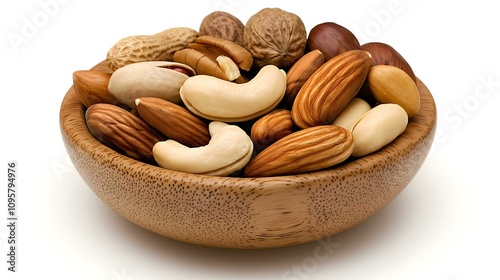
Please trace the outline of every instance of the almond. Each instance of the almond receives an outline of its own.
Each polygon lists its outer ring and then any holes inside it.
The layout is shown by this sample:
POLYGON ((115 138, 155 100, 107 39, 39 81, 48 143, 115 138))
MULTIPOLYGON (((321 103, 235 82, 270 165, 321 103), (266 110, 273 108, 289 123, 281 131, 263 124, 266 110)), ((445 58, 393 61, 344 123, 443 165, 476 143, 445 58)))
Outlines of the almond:
POLYGON ((254 157, 247 165, 244 170, 245 177, 255 177, 285 175, 295 174, 315 171, 331 167, 344 161, 349 158, 353 150, 354 144, 352 134, 347 130, 341 127, 333 125, 321 125, 312 127, 297 131, 282 138, 265 149, 254 157))
POLYGON ((367 82, 369 88, 376 100, 381 103, 394 103, 400 105, 405 110, 409 117, 413 116, 420 110, 420 95, 417 86, 411 77, 403 70, 395 66, 387 65, 377 65, 371 67, 368 75, 367 82))
POLYGON ((293 122, 300 128, 305 128, 320 125, 331 124, 336 117, 347 105, 352 98, 354 98, 363 84, 366 77, 371 66, 371 56, 369 52, 361 50, 351 50, 340 54, 325 62, 319 69, 314 72, 301 88, 297 95, 291 110, 293 122))
POLYGON ((404 109, 400 106, 396 104, 381 104, 367 111, 353 126, 350 131, 352 132, 354 140, 354 147, 351 157, 362 157, 377 151, 390 143, 406 130, 408 122, 408 117, 404 109))
POLYGON ((98 103, 104 103, 117 104, 119 103, 115 97, 108 91, 108 85, 111 75, 111 73, 97 71, 91 70, 81 70, 73 72, 73 86, 76 93, 79 97, 83 105, 88 108, 92 105, 98 103))
POLYGON ((153 146, 158 142, 164 140, 163 136, 157 132, 145 122, 126 110, 111 104, 101 103, 93 105, 88 108, 85 114, 86 122, 89 130, 96 139, 105 145, 114 150, 137 160, 149 163, 155 163, 152 151, 153 146))
POLYGON ((297 94, 301 88, 304 84, 309 78, 319 67, 325 63, 325 59, 323 53, 318 50, 314 50, 307 53, 298 60, 290 69, 287 73, 287 86, 283 102, 286 107, 291 108, 297 94))
POLYGON ((144 97, 136 99, 136 107, 139 114, 144 121, 170 139, 176 140, 180 143, 189 147, 194 147, 207 145, 210 139, 208 124, 185 108, 163 99, 154 97, 144 97))
POLYGON ((267 114, 263 116, 254 123, 251 128, 250 136, 253 142, 258 148, 262 149, 268 146, 282 138, 292 133, 294 129, 293 121, 292 120, 290 111, 285 109, 276 109, 267 114))

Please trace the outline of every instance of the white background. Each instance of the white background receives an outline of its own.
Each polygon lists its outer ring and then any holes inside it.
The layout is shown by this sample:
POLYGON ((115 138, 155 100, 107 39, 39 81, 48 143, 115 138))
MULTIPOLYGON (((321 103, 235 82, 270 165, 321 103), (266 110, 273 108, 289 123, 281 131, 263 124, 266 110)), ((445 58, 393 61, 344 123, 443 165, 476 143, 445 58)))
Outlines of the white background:
POLYGON ((330 1, 299 1, 270 0, 262 1, 222 0, 190 1, 125 1, 28 0, 24 1, 2 1, 0 5, 1 117, 2 138, 0 166, 4 166, 0 195, 0 279, 82 279, 105 280, 206 279, 385 279, 465 280, 470 279, 500 279, 498 254, 500 250, 498 161, 499 156, 498 115, 500 103, 500 82, 498 29, 500 22, 494 1, 440 1, 420 0, 330 1), (438 130, 433 148, 426 161, 412 182, 390 205, 364 223, 327 240, 336 247, 317 256, 321 245, 317 242, 281 249, 249 251, 206 248, 170 240, 136 227, 107 208, 87 187, 69 161, 60 136, 58 117, 60 102, 71 85, 73 71, 87 69, 105 58, 106 51, 118 40, 129 35, 152 34, 171 27, 188 26, 197 29, 202 18, 213 10, 221 9, 232 13, 244 21, 263 7, 278 7, 301 16, 308 30, 318 23, 332 20, 352 30, 362 42, 381 41, 394 46, 408 61, 433 94, 438 108, 438 130), (18 162, 18 230, 17 273, 7 272, 7 163, 10 159, 18 162))

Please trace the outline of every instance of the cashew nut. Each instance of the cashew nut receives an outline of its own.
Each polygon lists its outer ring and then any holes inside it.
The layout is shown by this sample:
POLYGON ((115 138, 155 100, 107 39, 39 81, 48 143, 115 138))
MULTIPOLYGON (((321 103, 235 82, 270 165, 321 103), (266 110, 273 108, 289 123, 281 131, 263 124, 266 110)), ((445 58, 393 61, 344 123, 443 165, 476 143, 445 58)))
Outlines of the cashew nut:
POLYGON ((238 122, 253 119, 270 111, 276 107, 283 97, 286 89, 286 72, 273 65, 267 65, 259 70, 256 76, 251 80, 243 84, 239 84, 227 81, 210 76, 204 75, 199 75, 188 78, 180 90, 180 97, 188 109, 194 113, 204 118, 216 121, 229 122, 238 122))
POLYGON ((224 55, 219 55, 216 59, 217 62, 219 66, 224 73, 227 77, 229 81, 233 81, 237 79, 237 78, 241 76, 239 69, 235 62, 230 58, 224 55))
POLYGON ((221 122, 214 121, 209 124, 209 130, 211 138, 207 145, 199 147, 190 148, 172 139, 156 143, 153 148, 153 155, 157 163, 162 167, 178 171, 217 176, 226 176, 244 167, 250 159, 253 152, 253 144, 250 138, 242 129, 235 125, 231 125, 221 122))

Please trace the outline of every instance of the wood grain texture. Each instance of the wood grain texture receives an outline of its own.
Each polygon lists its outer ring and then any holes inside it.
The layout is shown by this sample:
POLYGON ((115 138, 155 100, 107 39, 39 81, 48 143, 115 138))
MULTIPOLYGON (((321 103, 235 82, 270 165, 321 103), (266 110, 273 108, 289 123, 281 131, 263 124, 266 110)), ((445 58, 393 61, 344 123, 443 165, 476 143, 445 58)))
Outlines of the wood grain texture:
MULTIPOLYGON (((60 122, 61 134, 68 153, 74 165, 88 186, 111 208, 130 221, 148 230, 170 238, 201 245, 232 248, 267 248, 289 246, 309 242, 338 233, 364 221, 387 205, 407 186, 422 165, 431 147, 436 127, 436 109, 433 96, 419 79, 418 86, 421 96, 421 110, 410 121, 406 131, 390 144, 374 154, 347 162, 333 169, 297 175, 259 178, 235 178, 203 176, 171 171, 137 161, 117 153, 98 142, 90 133, 85 124, 84 109, 73 89, 69 89, 62 102, 60 110, 60 122)), ((100 63, 94 70, 110 71, 100 63)))

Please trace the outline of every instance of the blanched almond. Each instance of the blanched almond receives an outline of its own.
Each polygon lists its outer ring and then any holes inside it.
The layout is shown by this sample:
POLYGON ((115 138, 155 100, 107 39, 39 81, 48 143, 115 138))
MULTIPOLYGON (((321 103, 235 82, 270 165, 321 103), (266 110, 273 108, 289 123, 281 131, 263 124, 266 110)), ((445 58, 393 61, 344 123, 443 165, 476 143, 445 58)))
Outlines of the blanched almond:
POLYGON ((381 103, 394 103, 400 105, 405 110, 409 117, 411 117, 419 111, 420 105, 420 95, 417 86, 411 77, 404 71, 397 67, 388 65, 377 65, 371 67, 367 78, 368 85, 374 97, 381 103))
POLYGON ((377 151, 391 142, 404 132, 408 123, 408 117, 404 109, 400 106, 396 104, 380 104, 364 114, 352 129, 352 132, 354 140, 354 149, 352 155, 354 157, 361 157, 377 151))

